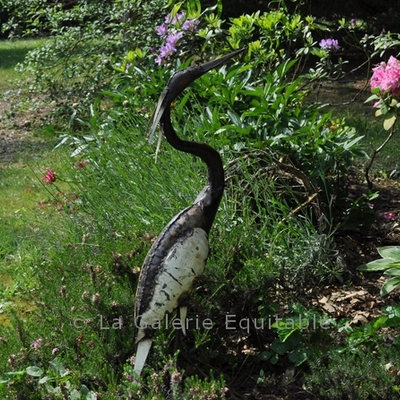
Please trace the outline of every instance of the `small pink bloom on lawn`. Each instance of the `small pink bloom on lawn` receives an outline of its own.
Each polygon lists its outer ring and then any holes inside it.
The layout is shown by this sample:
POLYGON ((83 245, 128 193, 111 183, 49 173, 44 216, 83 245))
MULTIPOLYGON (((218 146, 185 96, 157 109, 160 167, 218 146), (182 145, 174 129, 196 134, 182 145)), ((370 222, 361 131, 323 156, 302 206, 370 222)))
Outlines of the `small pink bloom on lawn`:
POLYGON ((55 182, 56 178, 56 174, 52 169, 48 168, 46 168, 46 175, 42 177, 42 179, 46 184, 50 184, 55 182))
POLYGON ((42 348, 43 340, 40 338, 36 340, 31 344, 31 346, 34 350, 38 350, 41 346, 42 348))

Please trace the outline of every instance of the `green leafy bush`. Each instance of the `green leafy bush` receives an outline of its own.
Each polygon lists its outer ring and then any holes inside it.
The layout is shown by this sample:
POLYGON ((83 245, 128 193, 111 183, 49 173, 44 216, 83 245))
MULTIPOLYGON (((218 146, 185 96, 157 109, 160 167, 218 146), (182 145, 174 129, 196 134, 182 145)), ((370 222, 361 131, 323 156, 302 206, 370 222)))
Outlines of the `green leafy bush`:
POLYGON ((150 2, 132 1, 93 2, 82 0, 71 8, 68 4, 54 4, 49 7, 41 7, 41 4, 35 4, 29 11, 31 20, 40 24, 43 18, 46 22, 51 35, 43 45, 28 54, 25 61, 20 67, 32 76, 29 89, 45 94, 44 101, 51 102, 55 111, 64 123, 72 115, 77 112, 87 115, 89 105, 101 90, 108 87, 112 75, 111 60, 114 54, 123 55, 134 47, 141 48, 143 54, 150 54, 150 49, 157 41, 154 24, 163 17, 164 2, 156 0, 150 2))
POLYGON ((329 358, 317 358, 310 363, 311 373, 306 375, 305 384, 318 398, 335 400, 336 399, 354 399, 352 400, 397 398, 399 394, 398 380, 396 376, 399 369, 400 361, 398 354, 388 349, 382 348, 379 354, 359 351, 356 353, 343 353, 329 352, 329 358))

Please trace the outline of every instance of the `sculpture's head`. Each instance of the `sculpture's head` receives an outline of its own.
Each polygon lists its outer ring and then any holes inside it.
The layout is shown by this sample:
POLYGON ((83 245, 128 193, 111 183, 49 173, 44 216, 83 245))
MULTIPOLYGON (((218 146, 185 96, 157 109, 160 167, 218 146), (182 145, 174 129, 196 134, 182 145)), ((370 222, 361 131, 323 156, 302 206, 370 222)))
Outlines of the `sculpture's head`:
POLYGON ((152 117, 152 125, 148 135, 151 137, 156 129, 167 106, 171 104, 172 102, 187 86, 205 73, 222 65, 232 58, 236 55, 244 51, 247 48, 242 48, 217 59, 208 62, 202 65, 198 66, 189 67, 183 70, 176 72, 171 78, 160 97, 155 111, 152 117))

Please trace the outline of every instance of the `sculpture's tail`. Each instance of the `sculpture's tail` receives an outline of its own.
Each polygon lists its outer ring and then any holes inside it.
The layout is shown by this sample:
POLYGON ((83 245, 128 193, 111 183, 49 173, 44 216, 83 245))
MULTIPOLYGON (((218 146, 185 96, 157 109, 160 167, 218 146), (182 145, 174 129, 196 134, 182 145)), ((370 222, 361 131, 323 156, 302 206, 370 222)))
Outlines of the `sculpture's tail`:
POLYGON ((140 376, 141 373, 145 363, 152 344, 152 339, 147 338, 143 338, 138 344, 136 355, 136 359, 135 364, 134 371, 137 376, 140 376))

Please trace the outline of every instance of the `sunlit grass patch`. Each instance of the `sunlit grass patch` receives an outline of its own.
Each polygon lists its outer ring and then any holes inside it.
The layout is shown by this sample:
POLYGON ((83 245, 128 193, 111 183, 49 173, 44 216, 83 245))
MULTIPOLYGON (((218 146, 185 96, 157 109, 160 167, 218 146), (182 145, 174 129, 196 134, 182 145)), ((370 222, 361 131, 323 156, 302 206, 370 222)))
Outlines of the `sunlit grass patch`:
POLYGON ((0 41, 0 89, 8 89, 12 87, 13 81, 18 80, 24 77, 21 73, 15 69, 15 66, 23 61, 27 53, 42 44, 46 40, 42 39, 25 39, 23 40, 4 40, 0 41))
POLYGON ((65 225, 68 216, 65 211, 68 206, 67 199, 76 198, 75 194, 70 192, 68 180, 72 164, 63 151, 55 152, 48 150, 35 157, 26 155, 20 162, 0 165, 0 202, 2 206, 0 213, 0 285, 0 312, 3 322, 8 321, 6 314, 11 308, 21 316, 25 315, 27 310, 31 311, 35 308, 34 303, 35 291, 38 285, 37 270, 47 250, 57 242, 65 225), (50 168, 56 172, 56 180, 48 185, 42 180, 46 173, 46 168, 50 168))

